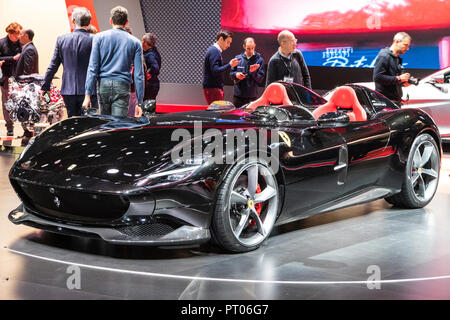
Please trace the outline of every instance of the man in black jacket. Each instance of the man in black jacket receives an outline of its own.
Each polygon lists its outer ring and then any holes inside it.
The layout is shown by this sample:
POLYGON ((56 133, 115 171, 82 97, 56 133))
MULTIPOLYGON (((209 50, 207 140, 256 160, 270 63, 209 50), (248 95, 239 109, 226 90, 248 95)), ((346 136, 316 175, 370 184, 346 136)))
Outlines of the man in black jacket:
POLYGON ((402 91, 402 86, 409 86, 408 81, 410 77, 410 73, 403 73, 402 58, 398 56, 405 53, 409 48, 411 42, 411 38, 406 32, 399 32, 394 37, 393 44, 389 48, 387 47, 379 51, 374 70, 373 79, 375 83, 375 89, 400 106, 401 105, 402 91))
POLYGON ((300 50, 296 49, 297 41, 293 33, 287 30, 282 30, 278 36, 279 49, 269 60, 267 73, 266 86, 276 81, 284 81, 297 83, 311 89, 311 80, 309 71, 302 54, 300 50))
POLYGON ((34 33, 31 29, 21 30, 19 41, 23 45, 22 52, 15 68, 14 77, 18 77, 22 75, 28 75, 32 74, 39 73, 39 69, 38 54, 37 50, 33 43, 34 33))
POLYGON ((0 85, 2 97, 2 102, 3 116, 6 123, 7 133, 8 136, 13 136, 13 131, 14 125, 7 110, 6 109, 5 104, 8 98, 9 87, 8 86, 8 78, 13 74, 15 63, 19 59, 22 46, 19 40, 20 32, 23 28, 20 24, 13 22, 6 27, 7 37, 0 39, 0 64, 2 76, 0 76, 0 85))

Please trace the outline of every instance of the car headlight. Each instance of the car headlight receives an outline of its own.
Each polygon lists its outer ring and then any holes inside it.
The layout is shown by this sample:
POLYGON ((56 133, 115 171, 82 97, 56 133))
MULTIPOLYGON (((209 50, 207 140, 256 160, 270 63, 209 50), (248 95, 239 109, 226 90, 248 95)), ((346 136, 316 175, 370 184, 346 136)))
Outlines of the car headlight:
POLYGON ((201 167, 201 165, 188 165, 184 166, 171 169, 151 174, 147 176, 138 182, 136 185, 141 187, 153 182, 154 180, 157 184, 162 183, 166 183, 178 181, 182 180, 193 174, 195 171, 201 167))
POLYGON ((157 178, 166 177, 167 180, 171 181, 175 181, 180 180, 189 175, 200 167, 199 165, 195 166, 190 166, 188 167, 171 170, 158 173, 149 175, 148 177, 149 181, 157 178))

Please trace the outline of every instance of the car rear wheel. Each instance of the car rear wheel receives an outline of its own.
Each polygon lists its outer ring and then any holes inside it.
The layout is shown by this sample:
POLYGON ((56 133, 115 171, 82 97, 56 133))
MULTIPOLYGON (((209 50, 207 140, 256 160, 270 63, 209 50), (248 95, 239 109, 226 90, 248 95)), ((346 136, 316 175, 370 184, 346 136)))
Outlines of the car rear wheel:
POLYGON ((247 252, 258 248, 268 237, 272 230, 278 215, 280 198, 277 180, 273 172, 267 164, 257 160, 242 162, 234 166, 230 171, 219 189, 213 218, 211 227, 214 239, 220 246, 229 251, 236 252, 247 252))
POLYGON ((406 208, 421 208, 427 205, 433 198, 438 186, 440 170, 440 154, 439 149, 434 139, 428 134, 421 134, 414 141, 409 154, 405 175, 401 192, 393 196, 386 198, 388 202, 396 206, 406 208))

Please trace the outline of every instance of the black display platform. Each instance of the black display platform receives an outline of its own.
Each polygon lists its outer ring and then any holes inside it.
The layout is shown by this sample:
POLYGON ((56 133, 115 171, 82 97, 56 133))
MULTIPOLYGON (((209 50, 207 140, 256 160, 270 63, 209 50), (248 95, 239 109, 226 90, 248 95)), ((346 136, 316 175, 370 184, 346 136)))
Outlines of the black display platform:
POLYGON ((227 254, 210 245, 187 249, 163 249, 148 247, 114 246, 98 240, 89 240, 51 234, 24 226, 16 226, 8 221, 7 214, 20 203, 7 179, 8 172, 17 155, 0 151, 0 299, 202 299, 248 299, 253 300, 270 299, 450 299, 450 216, 448 210, 450 202, 450 156, 444 157, 439 188, 434 199, 425 209, 413 210, 395 209, 382 200, 316 216, 276 228, 266 244, 258 250, 244 254, 227 254))

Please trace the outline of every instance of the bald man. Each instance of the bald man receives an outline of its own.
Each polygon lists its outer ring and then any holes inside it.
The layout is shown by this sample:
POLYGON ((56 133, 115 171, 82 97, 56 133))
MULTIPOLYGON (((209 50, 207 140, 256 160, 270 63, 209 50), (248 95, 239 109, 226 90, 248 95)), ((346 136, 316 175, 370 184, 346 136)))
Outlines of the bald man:
POLYGON ((296 50, 297 40, 293 33, 288 30, 284 30, 279 33, 278 37, 279 49, 271 58, 268 65, 266 84, 266 86, 275 81, 284 81, 293 83, 297 83, 311 89, 311 80, 309 71, 302 54, 297 48, 296 50))

